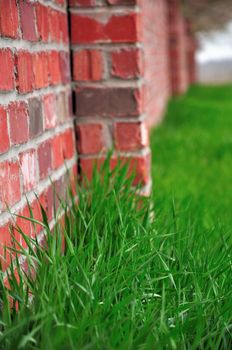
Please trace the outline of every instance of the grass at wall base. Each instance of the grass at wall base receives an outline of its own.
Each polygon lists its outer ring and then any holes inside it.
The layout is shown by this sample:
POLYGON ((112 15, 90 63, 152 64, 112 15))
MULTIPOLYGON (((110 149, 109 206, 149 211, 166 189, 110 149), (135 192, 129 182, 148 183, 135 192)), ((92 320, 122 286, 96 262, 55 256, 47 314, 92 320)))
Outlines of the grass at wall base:
MULTIPOLYGON (((105 176, 103 184, 100 176, 95 176, 90 188, 79 192, 80 200, 78 205, 74 204, 68 213, 66 202, 61 203, 66 214, 64 227, 57 225, 54 233, 50 234, 45 214, 43 223, 49 238, 46 250, 29 248, 29 253, 24 252, 32 264, 37 264, 37 279, 19 272, 21 282, 18 286, 13 277, 11 283, 11 296, 18 304, 18 312, 12 312, 7 304, 8 297, 5 287, 1 291, 1 323, 0 348, 5 349, 176 349, 230 349, 232 345, 232 298, 231 279, 232 275, 231 224, 231 171, 232 167, 231 150, 232 104, 231 99, 232 87, 208 88, 195 87, 185 96, 171 101, 165 122, 154 133, 151 144, 154 156, 153 174, 154 180, 154 199, 156 214, 155 220, 150 219, 150 201, 139 210, 138 198, 131 189, 130 180, 125 178, 125 170, 118 170, 117 176, 105 176), (61 230, 66 238, 66 254, 62 254, 61 230)), ((29 246, 37 242, 28 242, 29 246)))

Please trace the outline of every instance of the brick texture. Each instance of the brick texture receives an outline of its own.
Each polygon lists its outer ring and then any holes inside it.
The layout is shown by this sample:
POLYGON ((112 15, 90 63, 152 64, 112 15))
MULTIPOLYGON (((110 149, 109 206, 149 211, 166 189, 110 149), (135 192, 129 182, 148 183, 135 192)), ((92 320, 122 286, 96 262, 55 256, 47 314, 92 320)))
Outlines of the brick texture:
MULTIPOLYGON (((7 210, 8 205, 13 213, 29 216, 29 210, 26 204, 26 195, 30 203, 35 218, 42 219, 35 196, 36 193, 47 211, 49 220, 53 219, 54 208, 52 184, 50 178, 56 183, 63 183, 67 167, 73 174, 76 164, 74 129, 70 104, 71 89, 70 68, 70 56, 68 42, 68 16, 65 0, 50 1, 12 0, 0 0, 0 33, 2 45, 0 49, 0 207, 0 252, 3 269, 6 269, 10 261, 9 251, 4 258, 4 245, 12 245, 9 229, 16 222, 27 235, 41 235, 42 225, 36 225, 36 231, 29 222, 20 218, 13 220, 7 210), (58 140, 57 144, 53 140, 58 140)), ((25 242, 16 230, 12 230, 15 236, 25 247, 25 242)))

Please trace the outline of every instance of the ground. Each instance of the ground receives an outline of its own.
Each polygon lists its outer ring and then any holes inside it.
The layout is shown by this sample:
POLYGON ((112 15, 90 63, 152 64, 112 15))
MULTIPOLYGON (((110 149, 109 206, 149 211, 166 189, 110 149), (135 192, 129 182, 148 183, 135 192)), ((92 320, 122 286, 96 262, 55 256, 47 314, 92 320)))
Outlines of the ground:
MULTIPOLYGON (((81 188, 79 192, 79 203, 66 212, 64 224, 58 225, 52 234, 48 228, 45 212, 43 224, 48 236, 47 250, 40 249, 36 241, 27 241, 29 252, 21 251, 27 258, 30 268, 36 261, 37 273, 36 280, 31 273, 25 275, 18 269, 20 285, 13 275, 10 280, 11 292, 1 285, 1 318, 0 349, 42 349, 139 350, 188 349, 195 350, 230 349, 232 345, 232 292, 231 288, 232 268, 231 204, 232 200, 231 175, 232 163, 232 140, 231 136, 232 122, 232 87, 221 87, 193 87, 186 96, 173 99, 169 105, 166 118, 162 125, 153 131, 151 141, 153 156, 152 173, 154 185, 151 203, 142 203, 131 189, 130 182, 124 175, 125 169, 118 169, 112 176, 105 169, 105 177, 94 175, 94 181, 88 190, 81 188), (62 248, 61 231, 65 240, 65 255, 62 248), (31 244, 37 245, 37 251, 32 250, 31 244), (150 208, 155 214, 155 220, 151 214, 150 208), (12 312, 15 306, 19 311, 12 312)), ((67 203, 62 202, 63 208, 67 210, 67 203)))

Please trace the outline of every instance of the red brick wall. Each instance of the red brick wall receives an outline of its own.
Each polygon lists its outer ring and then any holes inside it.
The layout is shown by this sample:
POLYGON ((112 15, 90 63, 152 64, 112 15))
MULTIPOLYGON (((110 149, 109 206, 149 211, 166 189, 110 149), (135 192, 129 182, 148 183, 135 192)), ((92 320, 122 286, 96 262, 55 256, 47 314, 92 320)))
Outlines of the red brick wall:
MULTIPOLYGON (((147 129, 162 118, 169 95, 184 92, 194 75, 194 50, 192 35, 182 16, 178 0, 69 0, 68 4, 63 0, 0 0, 0 255, 2 255, 4 244, 10 245, 9 223, 13 221, 7 210, 7 204, 12 212, 28 216, 29 212, 26 205, 26 196, 31 204, 35 217, 39 218, 39 209, 36 203, 34 192, 38 195, 48 212, 49 220, 53 221, 53 198, 50 177, 55 184, 58 193, 63 194, 66 186, 65 173, 67 167, 73 172, 80 170, 80 178, 92 176, 93 165, 102 163, 110 149, 114 149, 111 164, 113 168, 119 159, 129 164, 129 172, 135 171, 135 184, 141 183, 144 195, 150 192, 150 154, 147 129), (70 63, 72 72, 72 79, 70 75, 70 63), (73 113, 75 112, 75 127, 73 113)), ((28 235, 40 234, 41 229, 38 225, 35 233, 29 223, 18 218, 17 221, 28 235)))
POLYGON ((182 14, 179 0, 168 0, 169 17, 169 32, 170 54, 169 52, 170 60, 170 73, 172 93, 173 95, 177 95, 183 93, 187 90, 189 81, 188 78, 188 64, 186 52, 187 52, 186 22, 182 14))
POLYGON ((77 144, 81 173, 91 179, 93 166, 96 162, 100 164, 104 158, 107 151, 113 147, 114 151, 112 162, 112 168, 119 159, 130 163, 130 169, 135 168, 136 174, 135 184, 139 182, 144 186, 144 192, 148 190, 150 183, 150 172, 149 168, 150 154, 148 146, 147 130, 145 121, 144 98, 143 68, 142 64, 143 52, 141 46, 141 32, 140 28, 141 12, 136 6, 138 1, 132 0, 114 0, 98 1, 70 0, 71 24, 72 61, 75 97, 76 103, 76 124, 77 144))
MULTIPOLYGON (((0 0, 0 243, 0 254, 3 255, 3 243, 10 244, 9 224, 12 220, 7 210, 6 204, 10 206, 12 212, 28 216, 29 212, 26 206, 26 194, 34 212, 35 217, 39 217, 38 205, 36 205, 34 191, 38 195, 44 205, 48 210, 49 220, 53 220, 53 199, 51 183, 49 177, 53 180, 59 192, 63 187, 65 170, 65 166, 75 170, 76 159, 71 104, 71 92, 68 26, 65 0, 43 1, 30 1, 0 0)), ((21 222, 27 235, 34 235, 31 225, 18 218, 16 222, 21 222)), ((41 228, 37 227, 36 235, 40 233, 41 228)))
POLYGON ((170 95, 170 82, 169 59, 169 38, 168 15, 168 9, 167 2, 162 0, 145 0, 141 2, 143 40, 145 68, 144 71, 144 77, 146 89, 145 102, 147 118, 147 122, 149 126, 156 124, 162 119, 167 101, 170 95))

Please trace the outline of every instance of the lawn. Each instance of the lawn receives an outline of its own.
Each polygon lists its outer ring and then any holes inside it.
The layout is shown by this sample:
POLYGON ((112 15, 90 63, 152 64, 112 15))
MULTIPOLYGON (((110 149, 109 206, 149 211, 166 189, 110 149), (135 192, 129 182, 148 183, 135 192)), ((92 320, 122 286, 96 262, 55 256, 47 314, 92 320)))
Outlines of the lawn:
POLYGON ((153 156, 152 174, 154 185, 151 201, 142 202, 131 189, 130 180, 125 178, 125 169, 116 169, 114 174, 109 174, 105 168, 104 184, 100 175, 96 177, 90 188, 79 192, 80 201, 68 211, 67 203, 61 203, 66 214, 64 226, 59 224, 51 235, 45 215, 43 224, 49 238, 47 251, 40 249, 36 241, 28 241, 29 252, 24 251, 32 270, 35 263, 37 267, 37 278, 19 271, 20 285, 12 276, 10 297, 6 288, 1 288, 1 320, 0 349, 97 349, 101 350, 166 349, 230 349, 232 345, 232 260, 231 213, 232 191, 231 179, 232 159, 232 87, 193 87, 186 96, 173 99, 169 105, 166 118, 162 125, 153 131, 151 141, 153 156), (61 230, 65 236, 66 246, 65 254, 62 254, 61 230), (18 306, 18 312, 11 311, 12 304, 18 306), (154 206, 156 219, 151 216, 154 206), (36 252, 32 249, 31 245, 37 245, 36 252))

